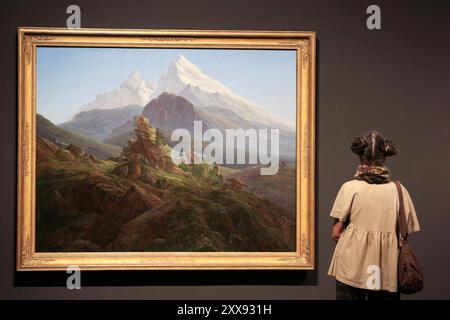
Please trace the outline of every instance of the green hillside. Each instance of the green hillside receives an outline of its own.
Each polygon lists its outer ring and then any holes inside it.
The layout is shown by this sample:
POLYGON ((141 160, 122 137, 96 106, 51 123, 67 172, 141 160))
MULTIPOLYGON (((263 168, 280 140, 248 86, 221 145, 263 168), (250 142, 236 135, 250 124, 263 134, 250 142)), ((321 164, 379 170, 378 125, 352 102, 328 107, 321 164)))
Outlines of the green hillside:
POLYGON ((111 156, 120 154, 121 148, 117 146, 114 146, 92 140, 78 134, 70 132, 58 127, 43 116, 37 113, 36 118, 36 125, 37 135, 49 140, 58 145, 68 145, 72 144, 80 147, 90 154, 95 156, 101 159, 105 159, 111 156))

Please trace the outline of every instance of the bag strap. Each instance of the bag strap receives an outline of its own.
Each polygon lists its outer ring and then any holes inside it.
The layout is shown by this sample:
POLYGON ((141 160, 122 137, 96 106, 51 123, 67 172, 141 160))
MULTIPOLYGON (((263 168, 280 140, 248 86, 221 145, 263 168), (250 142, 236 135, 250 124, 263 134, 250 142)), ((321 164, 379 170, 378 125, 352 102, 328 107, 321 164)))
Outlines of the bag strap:
POLYGON ((408 233, 407 235, 407 230, 406 215, 404 207, 403 196, 401 185, 399 180, 398 180, 396 181, 395 182, 395 186, 396 185, 399 197, 399 226, 401 239, 400 239, 402 243, 406 243, 407 241, 408 233))

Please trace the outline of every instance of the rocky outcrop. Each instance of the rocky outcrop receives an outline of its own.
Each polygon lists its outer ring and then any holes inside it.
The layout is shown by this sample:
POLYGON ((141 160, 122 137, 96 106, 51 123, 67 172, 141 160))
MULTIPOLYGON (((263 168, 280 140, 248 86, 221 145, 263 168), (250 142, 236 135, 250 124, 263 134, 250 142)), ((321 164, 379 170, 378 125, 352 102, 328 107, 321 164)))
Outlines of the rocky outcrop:
POLYGON ((90 229, 89 238, 104 248, 117 237, 123 225, 146 211, 153 209, 161 205, 162 201, 155 193, 146 190, 134 184, 125 184, 115 179, 100 172, 92 172, 83 179, 75 183, 73 187, 71 196, 74 207, 83 215, 88 214, 96 214, 97 218, 90 222, 90 229))
POLYGON ((146 166, 141 164, 141 162, 137 161, 127 161, 118 165, 113 171, 114 174, 119 176, 123 178, 126 178, 135 180, 139 180, 143 182, 148 184, 155 185, 156 181, 151 172, 146 166))
POLYGON ((129 140, 128 147, 123 149, 123 155, 127 158, 134 161, 140 161, 156 169, 171 172, 180 172, 173 163, 170 156, 170 148, 166 145, 160 143, 157 134, 157 130, 151 126, 148 119, 144 117, 137 117, 135 121, 136 128, 134 129, 135 137, 133 140, 129 140))
POLYGON ((39 163, 39 161, 43 161, 51 158, 55 156, 56 153, 59 149, 59 147, 54 144, 54 143, 47 139, 37 136, 36 139, 36 159, 39 163))
POLYGON ((241 191, 248 190, 248 186, 246 184, 239 180, 235 178, 231 178, 227 180, 225 185, 232 189, 234 191, 241 191))
MULTIPOLYGON (((145 212, 134 219, 123 225, 117 237, 107 248, 112 251, 212 251, 259 251, 263 252, 278 251, 290 251, 287 239, 290 235, 280 231, 279 227, 292 229, 292 222, 277 221, 273 218, 273 224, 268 223, 261 218, 260 213, 255 207, 243 201, 235 200, 221 204, 213 204, 207 201, 200 205, 195 206, 185 200, 169 202, 160 207, 145 212)), ((266 210, 274 215, 273 208, 269 205, 266 210)))
POLYGON ((56 155, 59 159, 64 160, 68 160, 68 161, 72 160, 76 159, 75 158, 72 153, 69 150, 61 148, 56 152, 56 155))
POLYGON ((93 171, 83 179, 74 184, 72 191, 72 197, 74 205, 79 209, 83 211, 88 211, 100 213, 108 213, 117 210, 116 206, 123 197, 126 190, 125 187, 113 182, 112 178, 105 175, 98 171, 93 171))
POLYGON ((66 148, 73 156, 77 157, 81 157, 85 155, 85 151, 81 148, 73 144, 71 144, 66 147, 66 148))
POLYGON ((137 214, 153 208, 162 202, 155 194, 147 194, 145 190, 133 184, 127 186, 100 172, 95 171, 90 173, 87 177, 74 185, 72 195, 73 202, 77 208, 83 211, 88 211, 104 214, 118 213, 129 217, 133 217, 137 214))

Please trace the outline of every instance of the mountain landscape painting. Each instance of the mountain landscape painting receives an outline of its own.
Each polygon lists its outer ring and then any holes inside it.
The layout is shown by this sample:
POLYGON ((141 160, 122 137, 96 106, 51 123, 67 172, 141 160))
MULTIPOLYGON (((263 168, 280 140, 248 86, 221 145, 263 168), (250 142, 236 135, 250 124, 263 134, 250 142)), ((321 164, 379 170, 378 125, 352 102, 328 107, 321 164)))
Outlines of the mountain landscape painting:
POLYGON ((267 50, 148 48, 90 48, 38 47, 37 52, 36 87, 36 252, 296 252, 296 104, 296 60, 296 50, 267 50), (246 134, 239 145, 239 134, 246 134))

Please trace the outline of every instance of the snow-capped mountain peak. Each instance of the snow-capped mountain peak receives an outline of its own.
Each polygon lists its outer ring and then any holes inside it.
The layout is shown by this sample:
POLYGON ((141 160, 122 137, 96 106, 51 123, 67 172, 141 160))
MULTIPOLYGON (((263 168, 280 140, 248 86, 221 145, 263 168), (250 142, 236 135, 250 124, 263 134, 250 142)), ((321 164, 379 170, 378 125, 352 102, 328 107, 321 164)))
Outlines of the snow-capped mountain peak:
POLYGON ((202 108, 208 108, 213 107, 230 111, 235 113, 245 120, 255 123, 255 128, 264 126, 266 127, 277 128, 291 132, 295 131, 295 123, 287 120, 275 114, 253 102, 235 93, 224 85, 207 75, 199 68, 191 62, 185 56, 180 55, 171 64, 167 72, 163 74, 155 85, 155 89, 150 96, 150 100, 154 99, 164 92, 175 94, 183 97, 196 106, 202 108))
POLYGON ((231 92, 229 89, 217 81, 208 76, 195 65, 182 55, 179 55, 171 64, 168 69, 168 71, 161 76, 151 97, 151 99, 156 97, 163 92, 167 92, 176 94, 183 90, 186 86, 197 87, 205 92, 212 93, 218 92, 227 93, 231 92))
POLYGON ((139 71, 135 71, 117 88, 105 93, 97 95, 94 101, 83 105, 80 111, 95 109, 109 109, 132 105, 144 106, 149 102, 165 92, 181 96, 197 107, 205 111, 216 110, 215 113, 232 113, 244 122, 253 123, 255 128, 276 128, 291 133, 295 132, 295 121, 289 121, 257 104, 237 94, 218 81, 208 75, 182 55, 179 55, 170 65, 167 71, 163 74, 155 85, 143 80, 139 71))
POLYGON ((143 80, 139 71, 133 71, 125 81, 121 83, 119 87, 107 92, 97 95, 94 101, 84 104, 79 111, 85 111, 93 109, 108 109, 117 108, 129 105, 134 105, 145 106, 150 100, 150 96, 154 89, 153 85, 149 82, 143 80))
POLYGON ((186 57, 180 54, 171 64, 180 68, 184 68, 194 70, 198 70, 196 71, 201 72, 201 70, 187 59, 186 57))
POLYGON ((139 86, 143 86, 145 82, 142 78, 140 73, 137 69, 136 71, 132 72, 129 76, 121 85, 121 87, 123 87, 127 86, 131 88, 138 88, 139 86))

